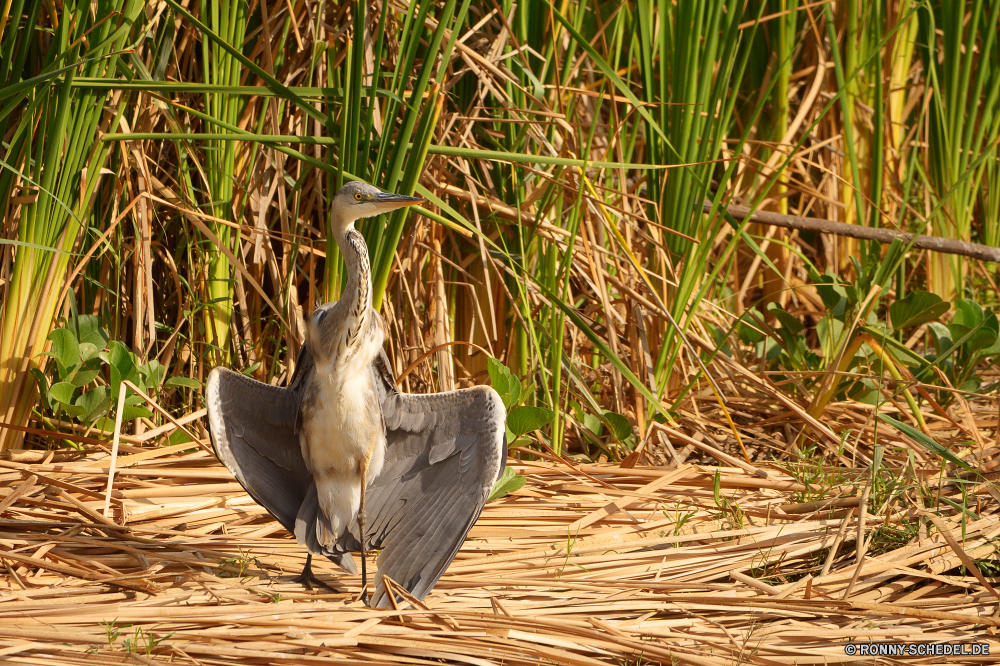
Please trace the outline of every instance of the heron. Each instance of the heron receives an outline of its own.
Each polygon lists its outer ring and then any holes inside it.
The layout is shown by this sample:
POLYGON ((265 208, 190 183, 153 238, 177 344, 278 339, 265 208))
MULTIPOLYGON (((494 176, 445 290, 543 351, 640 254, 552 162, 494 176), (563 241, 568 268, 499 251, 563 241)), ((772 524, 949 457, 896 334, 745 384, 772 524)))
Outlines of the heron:
POLYGON ((351 574, 358 573, 351 552, 361 551, 362 600, 368 604, 366 551, 380 548, 370 606, 388 606, 386 576, 420 601, 430 592, 454 557, 483 508, 491 488, 503 471, 507 449, 504 404, 495 390, 485 385, 427 395, 400 393, 383 345, 386 327, 379 313, 372 307, 372 283, 366 242, 354 225, 357 220, 425 202, 420 198, 389 193, 357 180, 341 187, 331 202, 331 230, 344 257, 348 278, 341 299, 319 306, 310 315, 293 376, 285 387, 272 386, 219 366, 211 371, 205 389, 212 445, 217 456, 250 495, 307 548, 305 567, 296 580, 311 590, 314 583, 334 589, 314 576, 311 566, 313 555, 325 556, 351 574))

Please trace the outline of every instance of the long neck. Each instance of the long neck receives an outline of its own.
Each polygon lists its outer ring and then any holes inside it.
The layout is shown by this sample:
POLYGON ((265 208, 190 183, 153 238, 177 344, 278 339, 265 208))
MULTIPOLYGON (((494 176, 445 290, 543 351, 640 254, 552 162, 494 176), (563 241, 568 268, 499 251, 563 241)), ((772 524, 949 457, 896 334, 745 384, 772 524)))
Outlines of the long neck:
POLYGON ((365 319, 371 306, 372 298, 372 284, 368 250, 361 233, 354 229, 352 225, 345 225, 336 238, 347 267, 348 279, 341 300, 349 304, 347 311, 350 317, 356 320, 355 324, 348 326, 350 330, 355 331, 365 319))

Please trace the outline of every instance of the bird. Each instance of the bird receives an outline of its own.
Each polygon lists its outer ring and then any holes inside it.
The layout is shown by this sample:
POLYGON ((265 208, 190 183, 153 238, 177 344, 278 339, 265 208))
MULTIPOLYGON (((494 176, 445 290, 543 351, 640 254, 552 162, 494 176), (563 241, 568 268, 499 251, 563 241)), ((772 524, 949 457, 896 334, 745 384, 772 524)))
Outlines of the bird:
POLYGON ((325 556, 351 574, 358 573, 351 552, 362 552, 362 600, 372 606, 388 607, 387 576, 420 601, 429 593, 457 553, 503 471, 507 453, 505 406, 496 391, 485 385, 434 394, 400 393, 383 343, 387 329, 372 304, 372 282, 367 248, 363 235, 353 227, 357 220, 425 202, 420 198, 388 193, 358 180, 340 188, 330 203, 330 228, 344 257, 348 278, 340 300, 317 306, 306 321, 304 341, 291 379, 286 387, 271 386, 224 367, 213 368, 206 383, 206 404, 213 451, 255 501, 263 507, 307 549, 306 565, 296 580, 311 590, 313 582, 334 589, 312 574, 312 556, 325 556), (380 548, 371 600, 367 599, 366 552, 380 548))

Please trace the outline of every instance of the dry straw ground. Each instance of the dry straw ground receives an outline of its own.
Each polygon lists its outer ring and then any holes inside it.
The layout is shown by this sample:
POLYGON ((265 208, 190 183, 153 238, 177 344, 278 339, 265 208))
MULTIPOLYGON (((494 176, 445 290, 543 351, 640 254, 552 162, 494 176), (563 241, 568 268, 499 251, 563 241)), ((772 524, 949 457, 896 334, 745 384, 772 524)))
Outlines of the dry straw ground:
MULTIPOLYGON (((964 380, 942 349, 935 370, 894 369, 856 326, 918 288, 971 296, 988 309, 996 305, 995 267, 924 251, 852 265, 862 244, 754 225, 732 230, 717 212, 727 204, 1000 244, 1000 124, 996 2, 754 3, 421 0, 225 2, 240 20, 172 0, 76 2, 8 2, 0 16, 0 132, 10 167, 0 172, 0 387, 1 447, 76 442, 88 451, 12 451, 0 458, 0 659, 6 663, 496 663, 839 663, 848 640, 985 641, 997 655, 997 555, 1000 447, 993 383, 974 393, 945 394, 964 380), (319 565, 342 595, 313 594, 290 582, 305 554, 205 450, 158 445, 170 427, 157 416, 131 421, 109 485, 109 435, 62 422, 66 407, 38 405, 34 368, 55 384, 49 332, 75 312, 97 316, 115 341, 180 383, 150 391, 170 414, 198 418, 201 380, 220 362, 279 384, 289 375, 308 312, 339 292, 339 263, 325 233, 329 199, 347 174, 431 199, 422 215, 366 226, 382 291, 390 353, 404 391, 423 392, 487 382, 487 357, 496 356, 524 381, 528 403, 553 409, 556 418, 512 464, 528 477, 524 490, 491 504, 425 607, 375 612, 356 603, 359 581, 319 565), (981 474, 970 476, 879 422, 876 411, 914 425, 981 474), (680 320, 727 402, 724 411, 667 319, 680 320), (835 273, 855 300, 835 317, 814 277, 835 273), (596 420, 607 408, 630 420, 645 459, 596 420), (846 398, 847 385, 866 379, 876 406, 846 398), (583 464, 545 451, 597 460, 624 457, 633 467, 583 464), (651 424, 656 401, 679 420, 664 430, 651 424), (768 302, 785 308, 781 327, 765 316, 768 302), (739 336, 748 321, 772 347, 739 336), (55 69, 82 59, 88 63, 71 77, 55 69), (900 377, 920 398, 907 407, 900 377), (707 197, 717 213, 700 214, 707 197)), ((62 397, 116 395, 109 367, 62 397)), ((924 324, 895 332, 918 357, 935 348, 924 324)))
MULTIPOLYGON (((1000 653, 996 592, 987 580, 952 573, 965 562, 990 555, 1000 531, 1000 513, 992 492, 974 487, 968 497, 980 510, 975 522, 932 518, 906 546, 878 554, 872 543, 917 511, 858 516, 860 497, 873 497, 867 469, 844 470, 843 497, 798 503, 807 488, 782 470, 694 465, 626 468, 559 460, 513 463, 529 480, 521 491, 489 504, 454 563, 425 602, 389 610, 367 609, 358 600, 360 580, 321 562, 317 571, 343 593, 309 592, 290 580, 303 564, 304 553, 285 530, 252 501, 209 451, 181 446, 150 448, 129 437, 117 454, 108 518, 104 514, 111 455, 97 445, 86 453, 9 452, 0 463, 0 563, 0 662, 22 664, 277 664, 350 663, 575 664, 801 664, 846 662, 844 647, 850 641, 988 642, 993 655, 1000 653), (852 544, 860 531, 868 534, 860 558, 852 544)), ((940 495, 961 501, 958 489, 945 485, 940 495)), ((906 663, 940 663, 938 658, 906 658, 906 663)))

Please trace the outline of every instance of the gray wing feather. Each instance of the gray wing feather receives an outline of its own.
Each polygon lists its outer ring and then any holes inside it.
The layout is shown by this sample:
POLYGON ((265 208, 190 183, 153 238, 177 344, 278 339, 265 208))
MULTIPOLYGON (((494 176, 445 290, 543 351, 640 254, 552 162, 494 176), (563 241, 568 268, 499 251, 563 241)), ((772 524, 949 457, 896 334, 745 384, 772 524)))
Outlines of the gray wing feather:
POLYGON ((296 386, 280 388, 267 385, 226 369, 216 368, 209 375, 206 394, 212 443, 218 458, 228 467, 251 496, 274 516, 286 529, 293 530, 295 519, 309 484, 309 475, 302 458, 295 423, 298 406, 298 391, 296 386))
MULTIPOLYGON (((427 595, 453 559, 482 510, 491 488, 502 472, 506 457, 505 410, 498 394, 487 386, 439 394, 423 395, 401 394, 390 388, 382 401, 387 443, 385 463, 381 474, 367 489, 369 545, 381 549, 372 605, 388 606, 383 577, 388 576, 420 600, 427 595)), ((356 539, 352 536, 343 540, 346 544, 356 539)))
MULTIPOLYGON (((383 577, 389 576, 420 600, 428 594, 456 554, 479 515, 506 459, 505 410, 497 393, 485 386, 439 394, 417 395, 399 394, 385 352, 373 362, 386 432, 387 447, 382 472, 366 489, 368 547, 381 550, 372 605, 388 606, 383 577)), ((353 574, 357 568, 349 553, 360 549, 356 524, 329 550, 321 547, 316 537, 316 521, 325 519, 318 505, 315 486, 302 457, 297 430, 298 412, 305 380, 314 369, 311 357, 303 348, 293 382, 286 388, 273 387, 218 367, 208 376, 207 395, 210 428, 217 457, 230 469, 249 494, 313 553, 325 555, 353 574)))

